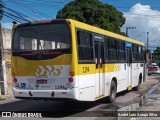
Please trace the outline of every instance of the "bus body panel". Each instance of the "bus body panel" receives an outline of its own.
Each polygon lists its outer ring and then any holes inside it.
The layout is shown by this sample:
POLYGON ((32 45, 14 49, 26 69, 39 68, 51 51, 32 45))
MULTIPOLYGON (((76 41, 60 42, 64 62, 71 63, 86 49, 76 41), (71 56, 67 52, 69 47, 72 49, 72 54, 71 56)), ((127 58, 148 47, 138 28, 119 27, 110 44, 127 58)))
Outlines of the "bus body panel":
MULTIPOLYGON (((143 67, 141 67, 142 63, 133 63, 132 66, 132 87, 134 87, 138 85, 138 80, 139 82, 140 73, 143 77, 143 67)), ((144 66, 144 65, 143 64, 143 66, 144 66)))
MULTIPOLYGON (((53 58, 41 60, 29 60, 22 57, 25 56, 30 55, 30 54, 25 54, 23 53, 19 55, 14 56, 13 54, 12 57, 12 64, 13 62, 12 73, 14 75, 13 79, 17 78, 16 79, 17 83, 13 83, 13 93, 15 97, 21 98, 25 97, 30 98, 42 98, 40 99, 50 98, 54 99, 55 98, 62 98, 79 99, 78 78, 76 75, 79 72, 75 69, 76 65, 76 50, 75 42, 71 41, 72 50, 71 54, 63 54, 53 58), (69 82, 68 78, 72 77, 73 81, 74 82, 69 82), (75 74, 74 76, 70 76, 70 72, 72 72, 75 74), (31 96, 29 93, 30 91, 32 94, 31 96), (52 97, 51 94, 55 94, 52 97), (16 85, 19 84, 18 86, 16 85)), ((73 33, 74 33, 74 23, 71 22, 73 21, 68 21, 69 30, 73 33)), ((71 39, 75 39, 75 35, 71 33, 71 39)), ((57 51, 52 53, 59 53, 62 51, 57 51)), ((43 22, 41 26, 45 26, 45 22, 43 25, 43 22)), ((50 52, 47 52, 48 56, 50 55, 50 52)), ((21 29, 24 27, 20 27, 17 29, 21 29)), ((33 54, 33 55, 37 52, 33 53, 32 52, 31 55, 33 54)), ((41 54, 42 53, 43 55, 43 51, 39 53, 41 54)), ((44 49, 44 53, 46 54, 45 51, 44 49)), ((60 23, 59 21, 58 24, 60 23)))
MULTIPOLYGON (((64 65, 69 65, 69 67, 71 63, 71 59, 72 55, 70 54, 64 54, 66 55, 61 55, 53 59, 45 60, 28 60, 24 58, 15 56, 12 57, 13 69, 14 71, 12 72, 15 72, 16 76, 50 76, 48 75, 55 76, 59 76, 61 74, 61 70, 62 70, 64 65)), ((69 68, 70 70, 70 67, 69 68)), ((69 73, 69 70, 68 71, 69 73)))
MULTIPOLYGON (((12 73, 14 73, 20 87, 17 89, 14 82, 13 87, 13 95, 18 98, 39 98, 44 99, 48 98, 55 99, 59 98, 63 99, 67 98, 75 100, 84 101, 94 101, 100 98, 108 96, 110 93, 110 86, 113 79, 117 79, 117 93, 127 89, 129 87, 134 87, 138 85, 139 76, 141 73, 143 77, 143 67, 140 65, 146 63, 131 63, 131 67, 128 67, 129 62, 121 63, 114 63, 107 62, 103 63, 101 69, 96 69, 96 61, 91 63, 80 62, 78 56, 78 44, 76 31, 77 29, 86 30, 95 34, 99 34, 102 36, 109 36, 120 40, 138 44, 139 45, 144 46, 143 42, 136 41, 126 37, 107 31, 73 20, 67 19, 67 23, 71 34, 71 54, 64 54, 59 56, 52 59, 44 60, 27 60, 21 57, 16 56, 12 56, 12 62, 13 64, 12 73), (74 82, 69 83, 68 79, 72 77, 74 82), (37 81, 41 80, 40 84, 37 85, 37 81), (69 73, 74 73, 73 76, 69 73), (44 83, 47 81, 47 84, 44 83)), ((105 44, 101 40, 99 43, 105 44)))

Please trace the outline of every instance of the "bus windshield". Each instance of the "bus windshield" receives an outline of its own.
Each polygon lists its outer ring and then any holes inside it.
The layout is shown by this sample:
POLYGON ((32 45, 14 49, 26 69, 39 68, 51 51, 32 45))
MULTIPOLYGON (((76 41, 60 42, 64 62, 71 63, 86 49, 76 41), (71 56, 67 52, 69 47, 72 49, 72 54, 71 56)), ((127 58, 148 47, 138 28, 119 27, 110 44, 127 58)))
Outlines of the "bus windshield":
POLYGON ((27 26, 21 27, 16 29, 13 39, 13 51, 27 51, 44 50, 49 50, 66 49, 70 49, 71 47, 71 39, 68 25, 66 24, 45 24, 41 25, 37 25, 27 26))

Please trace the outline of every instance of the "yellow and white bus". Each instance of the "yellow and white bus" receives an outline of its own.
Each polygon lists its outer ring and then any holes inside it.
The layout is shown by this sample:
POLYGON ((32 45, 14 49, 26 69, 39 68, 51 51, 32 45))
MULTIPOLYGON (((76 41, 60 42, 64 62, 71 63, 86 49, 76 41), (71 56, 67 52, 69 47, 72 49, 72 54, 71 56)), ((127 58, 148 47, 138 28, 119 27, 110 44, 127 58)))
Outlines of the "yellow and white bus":
POLYGON ((145 81, 146 69, 145 50, 144 43, 98 28, 87 24, 70 19, 60 20, 43 21, 32 23, 19 24, 14 30, 12 44, 12 64, 13 86, 13 94, 15 98, 28 99, 50 99, 57 100, 61 99, 63 100, 68 99, 82 101, 93 101, 109 96, 109 101, 111 102, 115 101, 116 93, 134 88, 138 89, 140 84, 145 81))

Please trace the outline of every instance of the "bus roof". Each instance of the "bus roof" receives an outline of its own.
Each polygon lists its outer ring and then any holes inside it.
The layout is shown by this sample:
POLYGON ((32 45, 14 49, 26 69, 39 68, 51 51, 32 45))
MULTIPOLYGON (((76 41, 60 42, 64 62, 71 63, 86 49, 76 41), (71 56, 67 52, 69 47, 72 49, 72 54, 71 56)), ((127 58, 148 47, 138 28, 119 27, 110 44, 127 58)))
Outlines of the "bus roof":
POLYGON ((15 27, 22 27, 36 25, 41 24, 45 24, 55 22, 59 23, 68 21, 68 22, 72 23, 73 22, 75 26, 75 27, 86 30, 94 32, 100 34, 104 35, 118 39, 119 39, 129 42, 137 44, 144 46, 144 43, 136 40, 134 39, 130 39, 132 38, 127 37, 111 32, 108 31, 94 26, 92 26, 88 24, 81 22, 71 19, 65 19, 67 20, 63 19, 59 19, 55 20, 46 20, 34 22, 28 23, 19 24, 19 25, 15 27))
POLYGON ((69 19, 66 20, 71 22, 72 21, 73 21, 75 25, 75 27, 83 29, 94 32, 100 34, 104 35, 118 39, 119 39, 129 42, 137 44, 144 46, 144 43, 136 40, 135 39, 131 39, 131 38, 120 35, 112 32, 110 32, 106 30, 93 26, 89 25, 85 23, 80 22, 75 20, 69 19))

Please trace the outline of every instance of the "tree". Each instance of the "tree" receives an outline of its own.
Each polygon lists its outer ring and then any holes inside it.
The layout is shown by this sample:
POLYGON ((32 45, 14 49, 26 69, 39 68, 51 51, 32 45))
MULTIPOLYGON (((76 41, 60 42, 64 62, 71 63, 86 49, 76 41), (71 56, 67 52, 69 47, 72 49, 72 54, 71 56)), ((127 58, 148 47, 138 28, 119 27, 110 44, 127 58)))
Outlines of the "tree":
POLYGON ((3 13, 3 9, 2 11, 3 5, 3 4, 1 0, 0 1, 0 20, 2 19, 3 13))
POLYGON ((68 18, 77 20, 91 25, 99 27, 103 29, 111 31, 117 33, 125 35, 124 33, 120 32, 120 28, 125 22, 125 17, 123 17, 123 13, 119 11, 114 7, 111 5, 105 4, 101 2, 98 0, 74 0, 76 1, 72 1, 65 5, 62 9, 58 11, 56 18, 59 19, 64 19, 68 18))
POLYGON ((152 56, 152 62, 158 63, 156 64, 160 66, 160 47, 158 47, 153 51, 152 56))

